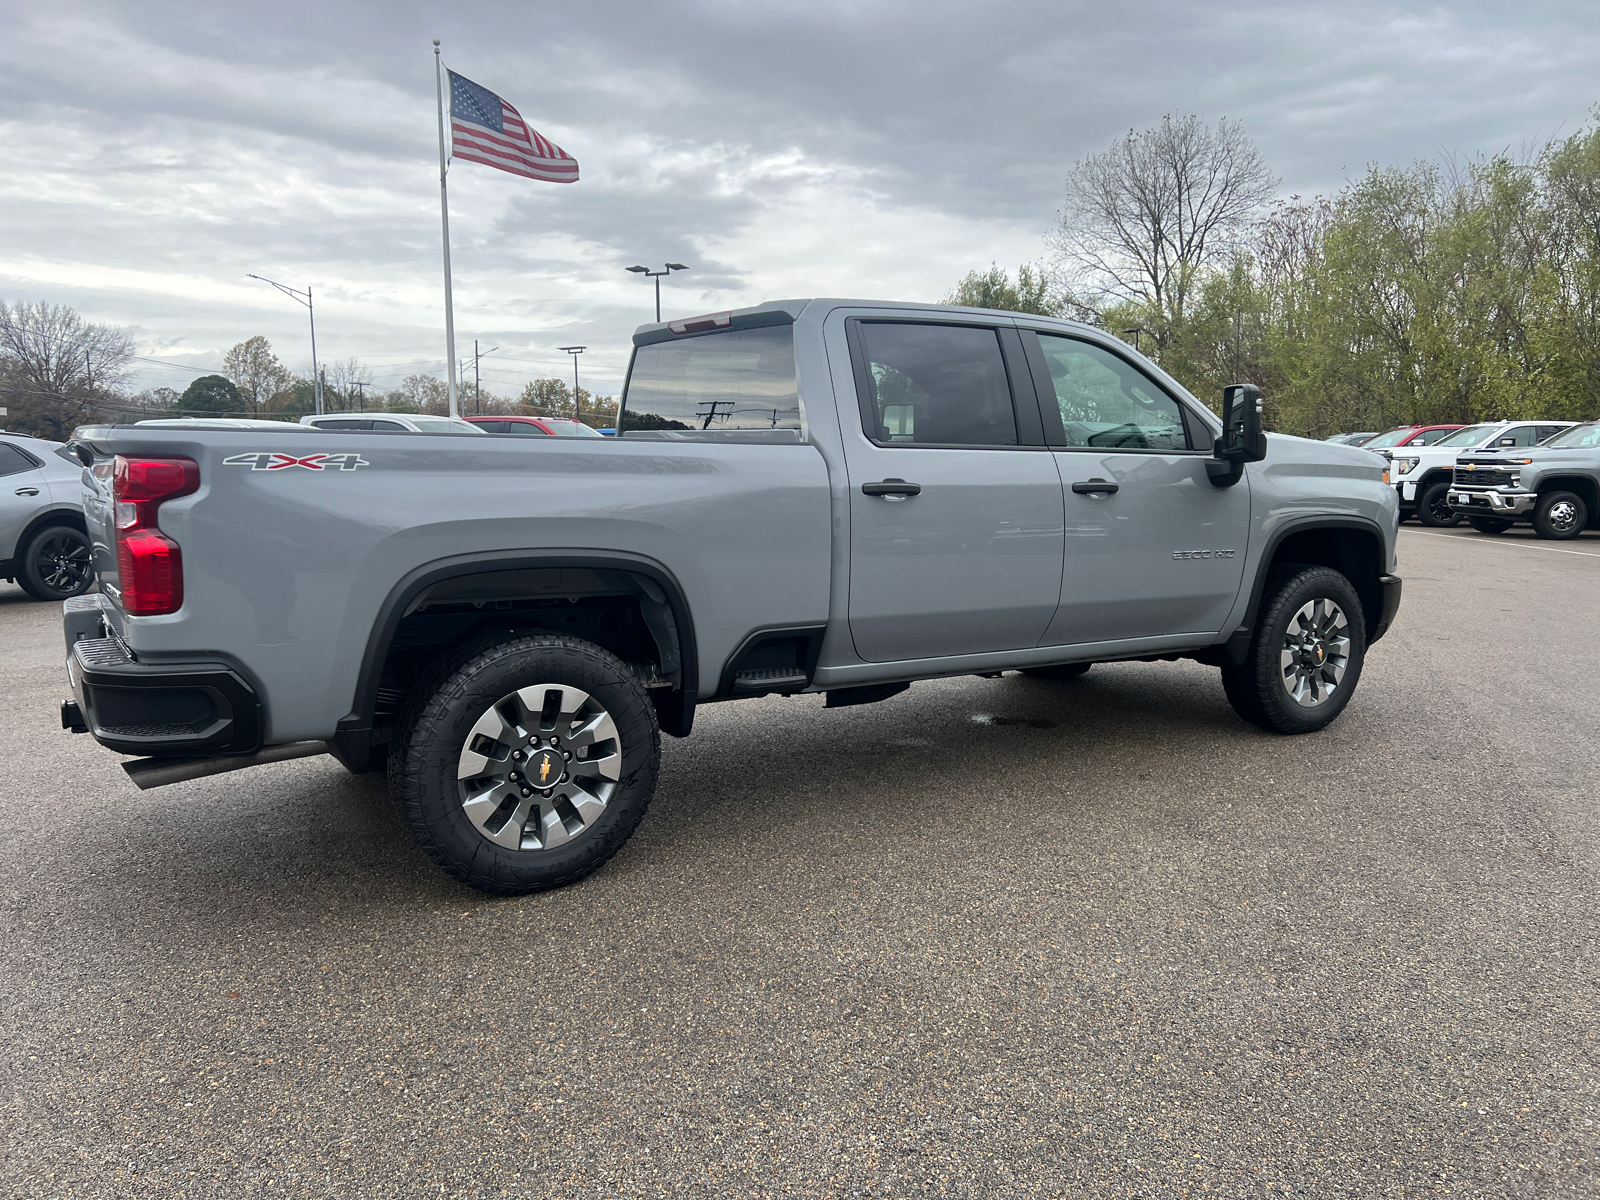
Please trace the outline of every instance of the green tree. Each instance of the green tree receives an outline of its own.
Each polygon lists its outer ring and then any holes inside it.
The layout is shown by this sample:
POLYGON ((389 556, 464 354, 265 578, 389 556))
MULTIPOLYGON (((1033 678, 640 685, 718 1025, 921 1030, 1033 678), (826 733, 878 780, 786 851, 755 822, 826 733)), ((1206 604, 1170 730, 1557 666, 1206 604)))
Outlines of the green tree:
POLYGON ((252 414, 262 413, 269 408, 274 397, 290 387, 293 376, 277 358, 265 336, 256 335, 232 347, 224 357, 223 373, 234 384, 245 409, 252 414))
POLYGON ((224 376, 213 374, 199 377, 190 383, 181 397, 179 409, 182 416, 241 416, 241 400, 235 385, 224 376))
POLYGON ((1058 306, 1052 297, 1050 280, 1044 269, 1024 264, 1019 269, 1017 281, 1014 285, 1007 271, 992 263, 987 271, 970 271, 944 300, 945 304, 1050 316, 1058 315, 1058 306))

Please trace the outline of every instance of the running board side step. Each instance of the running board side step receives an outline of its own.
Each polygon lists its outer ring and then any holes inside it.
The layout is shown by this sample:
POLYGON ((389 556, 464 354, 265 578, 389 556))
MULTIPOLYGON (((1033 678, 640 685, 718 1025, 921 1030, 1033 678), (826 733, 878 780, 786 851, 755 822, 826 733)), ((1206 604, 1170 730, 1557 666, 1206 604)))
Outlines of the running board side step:
POLYGON ((329 753, 328 744, 323 741, 302 741, 269 746, 251 755, 202 758, 148 757, 123 763, 123 768, 136 786, 143 790, 269 763, 285 761, 329 753))

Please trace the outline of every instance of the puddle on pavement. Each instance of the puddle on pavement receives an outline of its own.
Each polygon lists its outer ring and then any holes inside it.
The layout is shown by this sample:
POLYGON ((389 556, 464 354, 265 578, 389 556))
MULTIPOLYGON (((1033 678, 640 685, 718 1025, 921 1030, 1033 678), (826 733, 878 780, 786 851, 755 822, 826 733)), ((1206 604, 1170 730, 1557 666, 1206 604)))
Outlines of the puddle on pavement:
POLYGON ((1056 727, 1056 722, 1044 718, 1010 717, 987 713, 973 713, 968 719, 973 723, 986 726, 1017 726, 1038 729, 1051 729, 1056 727))

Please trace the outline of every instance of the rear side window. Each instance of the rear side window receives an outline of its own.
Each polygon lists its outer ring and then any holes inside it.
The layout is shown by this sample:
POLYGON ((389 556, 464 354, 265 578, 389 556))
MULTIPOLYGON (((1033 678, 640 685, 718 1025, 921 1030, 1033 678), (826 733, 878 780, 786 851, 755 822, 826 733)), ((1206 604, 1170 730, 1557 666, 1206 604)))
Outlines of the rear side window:
POLYGON ((517 421, 497 422, 493 428, 486 423, 479 427, 492 432, 507 432, 515 435, 532 436, 549 436, 546 430, 540 426, 531 422, 517 421))
POLYGON ((562 419, 550 422, 552 432, 558 437, 598 437, 602 436, 593 428, 579 421, 562 419))
POLYGON ((876 443, 887 446, 1012 446, 1020 444, 1008 378, 998 336, 995 329, 941 324, 862 321, 857 325, 860 348, 866 371, 862 409, 865 432, 876 443))
POLYGON ((797 389, 792 325, 726 331, 637 347, 623 398, 620 432, 677 431, 715 432, 801 430, 802 418, 797 389))
POLYGON ((35 469, 37 465, 30 457, 13 445, 6 443, 0 443, 0 477, 35 469))
POLYGON ((372 428, 371 420, 352 419, 331 419, 314 422, 315 427, 321 429, 352 430, 364 430, 372 428))
POLYGON ((1038 338, 1058 406, 1066 446, 1102 449, 1182 451, 1190 449, 1180 406, 1171 396, 1130 363, 1102 347, 1086 341, 1040 333, 1038 338))
POLYGON ((374 430, 391 431, 405 431, 405 426, 397 422, 378 419, 371 422, 370 428, 374 430))

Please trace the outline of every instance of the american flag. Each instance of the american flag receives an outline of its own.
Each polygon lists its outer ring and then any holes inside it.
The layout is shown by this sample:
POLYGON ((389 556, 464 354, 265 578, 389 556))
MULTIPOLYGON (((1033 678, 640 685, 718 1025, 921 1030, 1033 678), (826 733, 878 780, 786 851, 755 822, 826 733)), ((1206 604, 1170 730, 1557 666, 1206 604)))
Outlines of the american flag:
POLYGON ((486 165, 514 174, 549 182, 568 183, 578 180, 578 164, 570 155, 528 126, 514 107, 496 94, 453 71, 448 71, 451 94, 452 155, 457 158, 486 165))

